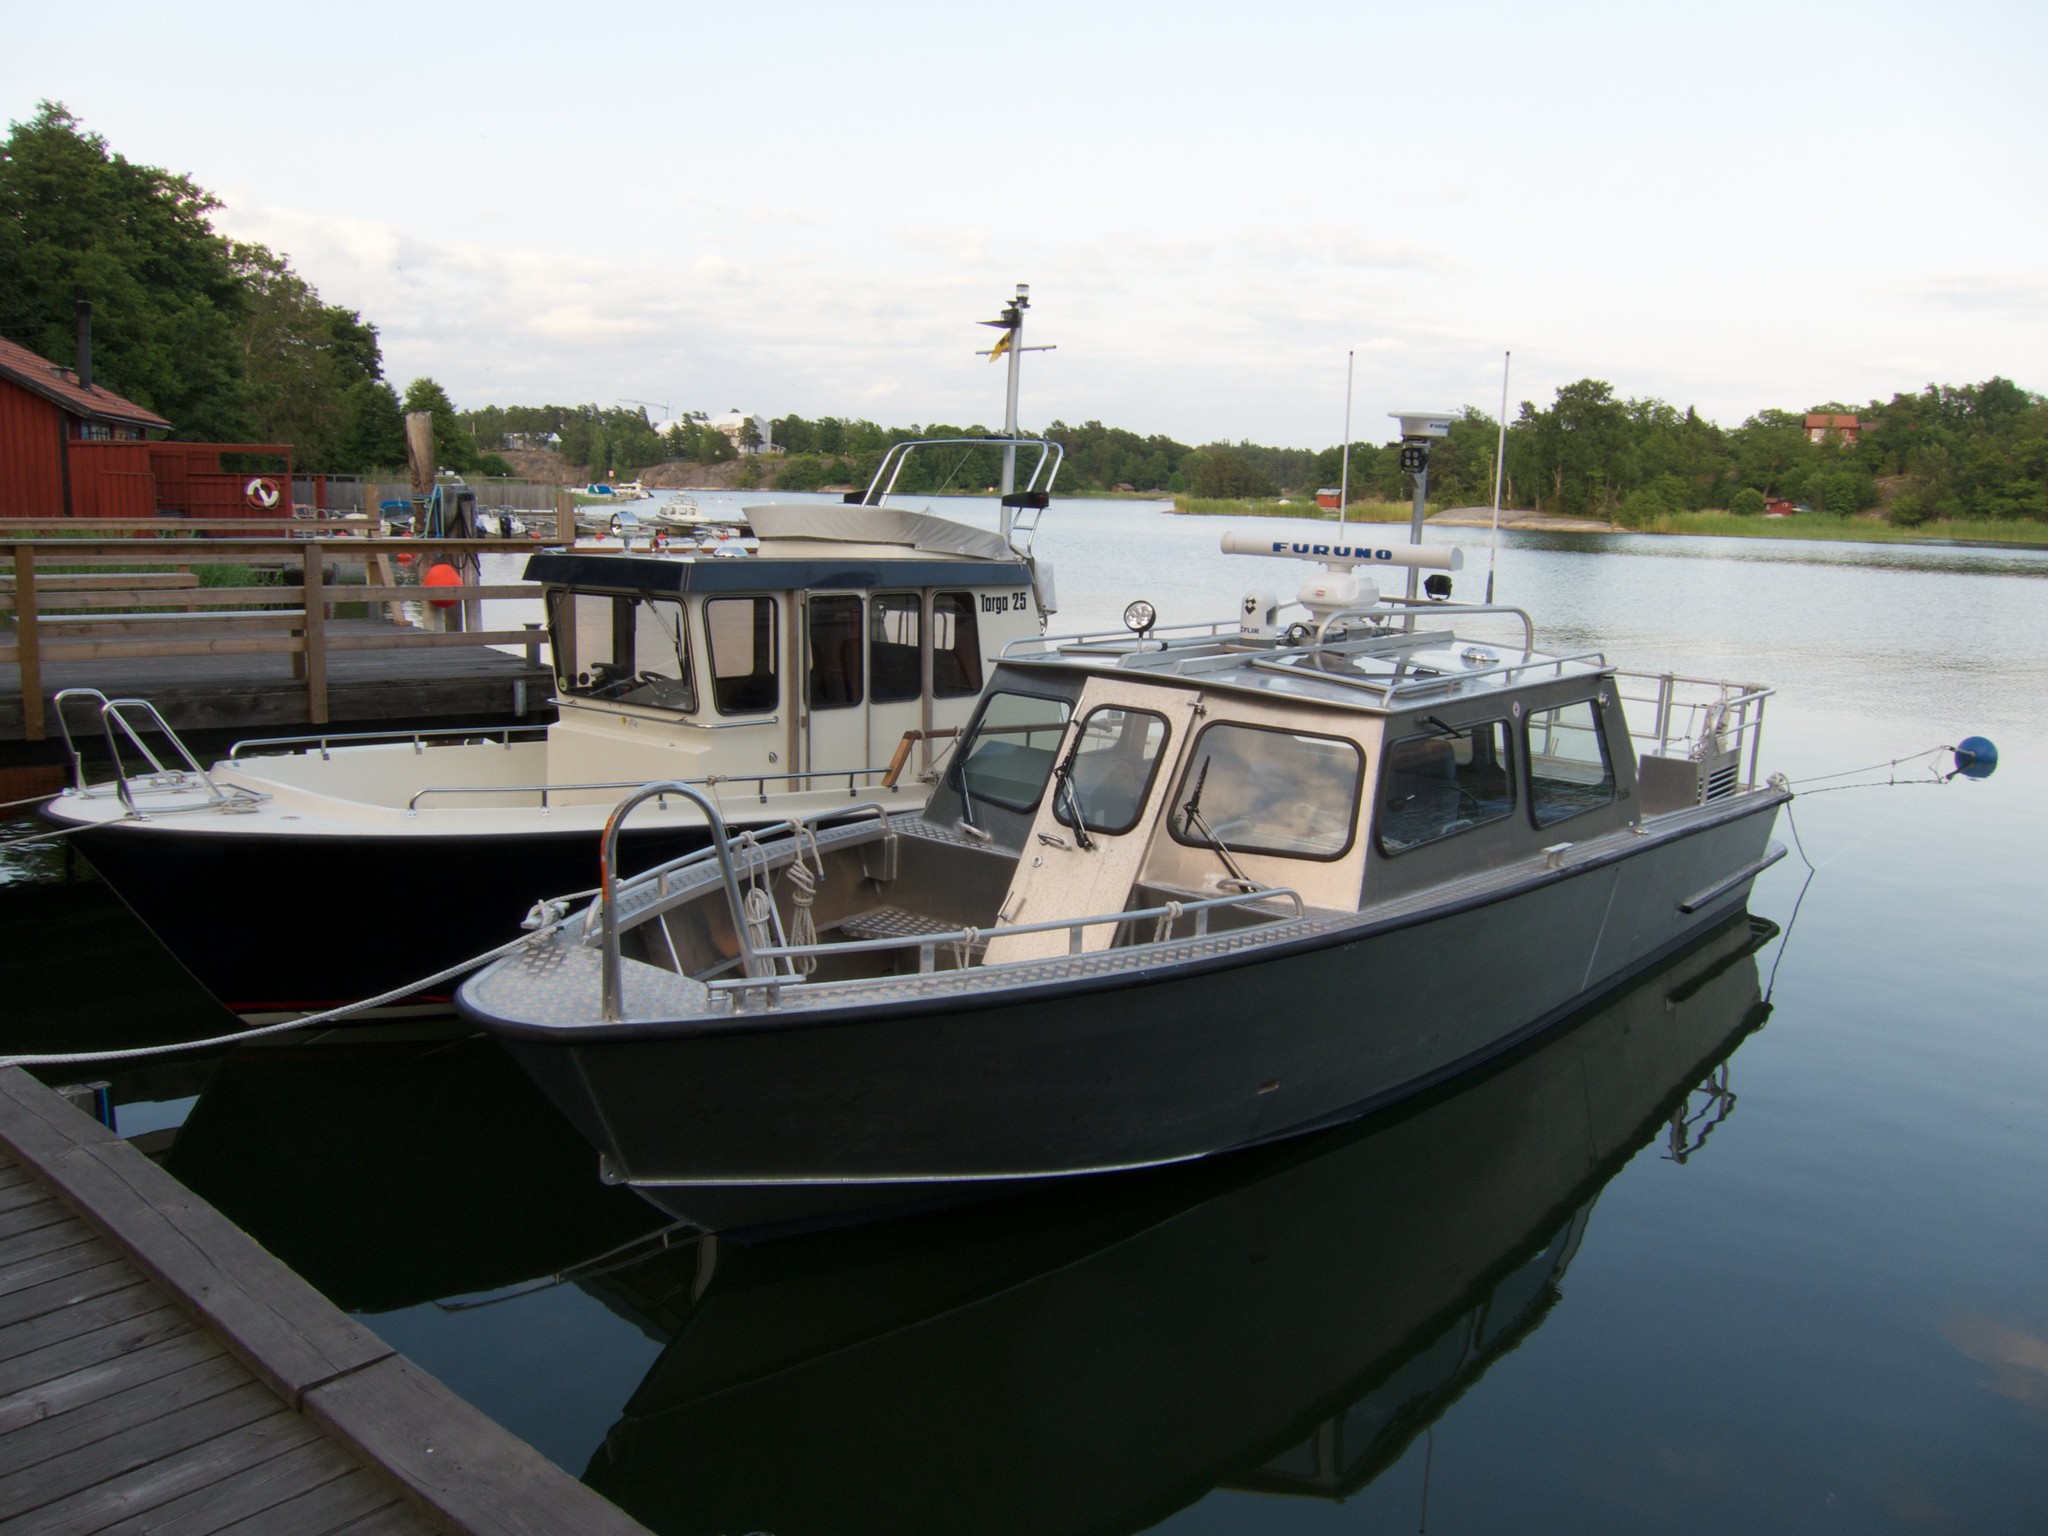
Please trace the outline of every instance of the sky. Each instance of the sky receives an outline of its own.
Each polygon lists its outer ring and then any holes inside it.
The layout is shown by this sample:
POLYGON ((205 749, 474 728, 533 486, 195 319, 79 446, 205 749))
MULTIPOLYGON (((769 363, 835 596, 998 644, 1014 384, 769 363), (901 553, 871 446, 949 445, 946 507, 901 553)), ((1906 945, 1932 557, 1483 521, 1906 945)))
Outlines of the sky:
POLYGON ((1354 437, 1385 439, 1396 409, 1500 408, 1503 354, 1511 350, 1510 409, 1588 375, 1734 425, 1751 414, 2005 376, 2048 389, 2048 5, 1951 0, 1949 4, 1524 4, 1050 3, 1005 8, 911 3, 735 5, 98 5, 88 29, 62 8, 0 0, 0 115, 13 122, 58 99, 129 159, 186 173, 220 197, 219 229, 278 249, 323 295, 378 325, 393 382, 431 374, 460 405, 599 402, 924 423, 1001 424, 1004 370, 974 356, 1019 280, 1032 287, 1023 380, 1023 425, 1094 419, 1150 434, 1321 447, 1343 439, 1347 353, 1355 354, 1354 437))

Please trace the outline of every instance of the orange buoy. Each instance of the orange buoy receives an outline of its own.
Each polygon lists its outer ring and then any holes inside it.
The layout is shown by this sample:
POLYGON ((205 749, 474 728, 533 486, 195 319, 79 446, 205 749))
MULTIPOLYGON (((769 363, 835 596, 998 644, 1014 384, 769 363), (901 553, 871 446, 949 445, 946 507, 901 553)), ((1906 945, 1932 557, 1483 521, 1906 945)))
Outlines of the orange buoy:
POLYGON ((409 552, 400 552, 396 557, 397 563, 402 566, 408 566, 412 565, 415 559, 414 553, 409 552))
MULTIPOLYGON (((422 585, 431 588, 441 588, 460 587, 463 583, 459 572, 450 564, 443 562, 432 565, 426 570, 422 578, 422 585)), ((450 608, 458 606, 459 598, 432 598, 431 605, 438 608, 450 608)))

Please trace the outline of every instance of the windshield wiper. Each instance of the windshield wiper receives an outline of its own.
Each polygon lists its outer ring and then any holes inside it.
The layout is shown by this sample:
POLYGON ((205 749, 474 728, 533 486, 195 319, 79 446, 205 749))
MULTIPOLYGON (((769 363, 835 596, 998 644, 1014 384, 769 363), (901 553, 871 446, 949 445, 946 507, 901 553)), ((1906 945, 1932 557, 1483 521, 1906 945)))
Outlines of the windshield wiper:
POLYGON ((1074 746, 1063 760, 1054 768, 1056 810, 1059 803, 1059 796, 1064 795, 1066 808, 1071 813, 1076 843, 1083 850, 1092 850, 1094 845, 1086 827, 1085 822, 1072 781, 1072 771, 1081 740, 1077 734, 1074 746))
POLYGON ((1214 759, 1210 758, 1204 761, 1190 795, 1181 808, 1184 830, 1197 829, 1204 840, 1218 852, 1229 874, 1240 884, 1249 888, 1257 888, 1258 884, 1247 877, 1226 846, 1209 825, 1199 809, 1208 771, 1214 759))

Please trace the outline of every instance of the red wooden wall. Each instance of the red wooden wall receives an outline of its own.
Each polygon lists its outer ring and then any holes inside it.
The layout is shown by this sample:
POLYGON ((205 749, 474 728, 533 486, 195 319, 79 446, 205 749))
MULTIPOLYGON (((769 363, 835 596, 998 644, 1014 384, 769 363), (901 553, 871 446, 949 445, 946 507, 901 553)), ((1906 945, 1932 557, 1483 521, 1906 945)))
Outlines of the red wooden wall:
POLYGON ((53 403, 5 379, 0 379, 0 517, 45 517, 63 514, 63 412, 53 403))

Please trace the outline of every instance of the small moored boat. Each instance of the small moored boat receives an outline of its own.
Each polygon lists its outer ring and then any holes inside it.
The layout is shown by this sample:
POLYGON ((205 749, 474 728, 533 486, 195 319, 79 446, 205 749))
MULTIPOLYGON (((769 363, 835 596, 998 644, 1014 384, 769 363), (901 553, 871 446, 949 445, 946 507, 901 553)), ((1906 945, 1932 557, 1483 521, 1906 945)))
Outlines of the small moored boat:
MULTIPOLYGON (((58 697, 58 720, 95 705, 117 772, 91 783, 73 750, 74 784, 44 812, 77 828, 77 845, 174 955, 232 1010, 259 1019, 353 1003, 427 977, 512 939, 534 901, 587 883, 607 816, 628 793, 651 780, 691 780, 731 828, 773 827, 793 816, 830 818, 866 798, 912 813, 924 800, 933 755, 970 717, 992 658, 1008 643, 1040 633, 1052 574, 1032 548, 1060 455, 1057 445, 1026 440, 1039 457, 996 532, 886 504, 889 478, 841 503, 752 507, 758 545, 650 551, 547 549, 532 554, 524 572, 545 607, 558 719, 547 727, 306 736, 246 742, 207 769, 178 743, 159 755, 136 729, 162 725, 144 705, 76 689, 58 697), (381 930, 373 943, 327 944, 372 919, 381 930)), ((707 826, 693 802, 672 797, 639 822, 627 842, 634 867, 705 845, 707 826)), ((404 1002, 446 1007, 450 986, 436 981, 404 1002)), ((885 473, 929 443, 892 448, 885 473)))
POLYGON ((1619 671, 1600 652, 1542 653, 1521 610, 1421 597, 1382 599, 1358 567, 1459 568, 1457 549, 1302 544, 1231 534, 1224 548, 1313 561, 1292 623, 1266 592, 1249 593, 1235 622, 1157 631, 1148 603, 1133 603, 1126 632, 1012 642, 921 814, 868 804, 856 815, 733 839, 705 803, 713 847, 624 879, 613 846, 638 803, 703 797, 685 785, 651 786, 620 806, 606 834, 602 891, 583 916, 469 979, 458 1004, 505 1044, 602 1153, 606 1172, 701 1226, 729 1229, 811 1220, 972 1190, 1183 1161, 1326 1127, 1455 1075, 1541 1029, 1742 909, 1754 877, 1784 853, 1767 840, 1786 788, 1756 777, 1766 687, 1619 671), (1474 637, 1508 623, 1513 641, 1474 637))

